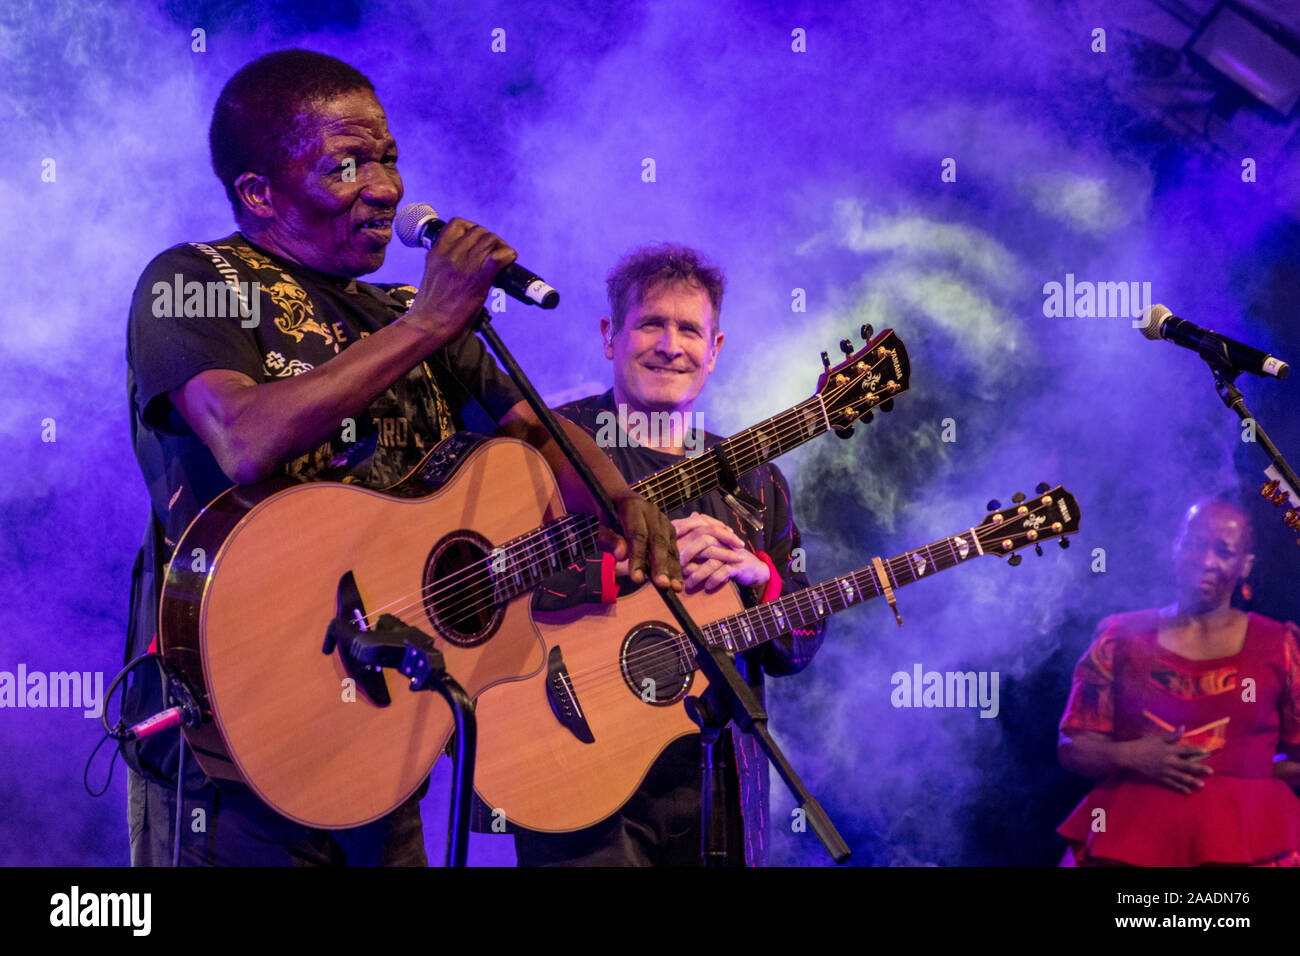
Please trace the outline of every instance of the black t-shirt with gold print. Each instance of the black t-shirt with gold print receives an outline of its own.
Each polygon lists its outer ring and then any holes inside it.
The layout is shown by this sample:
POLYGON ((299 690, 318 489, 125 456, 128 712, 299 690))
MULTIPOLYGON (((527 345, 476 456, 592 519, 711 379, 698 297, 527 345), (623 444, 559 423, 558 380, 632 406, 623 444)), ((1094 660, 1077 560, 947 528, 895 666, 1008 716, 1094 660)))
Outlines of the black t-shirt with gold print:
MULTIPOLYGON (((129 385, 136 452, 170 549, 200 509, 231 485, 208 450, 172 406, 168 394, 209 368, 235 370, 260 383, 301 374, 327 361, 354 342, 391 323, 405 312, 417 291, 411 286, 373 284, 327 275, 259 250, 238 233, 216 242, 178 245, 154 259, 143 273, 133 297, 128 334, 129 385)), ((294 477, 354 482, 381 489, 403 477, 440 439, 465 426, 467 407, 476 428, 489 427, 522 398, 476 336, 468 332, 387 388, 356 421, 341 421, 338 431, 319 447, 289 463, 284 470, 294 477)))
MULTIPOLYGON (((412 286, 375 284, 327 275, 272 255, 237 233, 213 242, 180 244, 160 254, 143 271, 132 300, 127 335, 128 385, 133 447, 152 500, 153 519, 135 571, 127 659, 144 652, 156 631, 158 593, 166 563, 187 526, 207 504, 232 485, 209 450, 173 406, 168 395, 204 370, 233 369, 260 384, 308 372, 405 314, 417 291, 412 286)), ((392 384, 354 421, 343 421, 328 441, 284 466, 287 474, 309 480, 335 480, 382 488, 402 478, 443 438, 460 429, 488 431, 523 397, 494 361, 479 338, 468 331, 392 384)), ((134 768, 164 779, 174 779, 176 750, 170 734, 125 751, 134 768)), ((161 689, 133 680, 122 714, 129 723, 160 709, 161 689)))

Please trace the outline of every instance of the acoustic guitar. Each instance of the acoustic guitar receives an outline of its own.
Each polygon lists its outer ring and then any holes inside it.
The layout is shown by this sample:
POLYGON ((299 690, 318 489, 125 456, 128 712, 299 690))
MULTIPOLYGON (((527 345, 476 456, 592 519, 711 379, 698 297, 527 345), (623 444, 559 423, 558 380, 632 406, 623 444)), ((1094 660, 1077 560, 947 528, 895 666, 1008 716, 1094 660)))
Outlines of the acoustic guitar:
MULTIPOLYGON (((546 674, 491 689, 476 702, 479 734, 475 787, 485 804, 515 824, 538 831, 566 832, 591 826, 613 813, 631 797, 654 761, 673 740, 698 731, 681 702, 704 691, 708 681, 696 670, 694 647, 666 618, 671 617, 654 587, 647 585, 611 604, 534 615, 546 646, 546 674)), ((684 600, 709 643, 739 653, 882 595, 892 603, 894 590, 984 555, 1009 556, 1009 563, 1020 563, 1019 550, 1058 537, 1063 547, 1079 528, 1080 510, 1073 496, 1060 486, 1049 490, 1044 483, 1033 500, 1018 495, 1012 507, 991 512, 978 525, 747 610, 731 582, 711 595, 700 591, 684 600)))
MULTIPOLYGON (((545 646, 532 620, 529 595, 545 578, 597 551, 595 518, 565 513, 553 476, 540 453, 522 442, 457 433, 439 444, 405 478, 382 491, 336 482, 300 482, 284 477, 227 490, 206 507, 185 531, 169 564, 160 600, 159 647, 198 694, 205 720, 185 735, 200 765, 210 777, 241 780, 277 812, 306 826, 348 828, 377 819, 401 804, 419 786, 450 738, 454 723, 447 705, 434 693, 411 693, 382 669, 352 675, 341 653, 322 650, 330 621, 344 614, 369 628, 386 613, 431 636, 451 675, 475 698, 489 687, 541 673, 546 661, 545 646)), ((841 433, 906 390, 910 371, 903 343, 888 329, 821 376, 812 398, 633 486, 664 509, 703 494, 830 429, 841 433)))

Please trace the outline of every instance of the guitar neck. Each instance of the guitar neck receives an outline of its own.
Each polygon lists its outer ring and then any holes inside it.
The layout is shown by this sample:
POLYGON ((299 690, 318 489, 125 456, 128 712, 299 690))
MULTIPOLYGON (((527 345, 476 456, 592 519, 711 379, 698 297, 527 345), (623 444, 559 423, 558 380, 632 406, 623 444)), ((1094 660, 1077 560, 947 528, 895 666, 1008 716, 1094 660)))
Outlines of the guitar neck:
MULTIPOLYGON (((713 491, 731 486, 739 477, 829 430, 829 421, 820 395, 815 395, 800 404, 724 440, 703 453, 649 475, 632 486, 634 490, 666 512, 713 491)), ((551 575, 597 552, 597 522, 589 515, 575 514, 502 545, 489 559, 496 601, 507 601, 535 587, 551 575)))
POLYGON ((820 435, 829 429, 830 425, 821 396, 815 395, 798 405, 722 441, 698 456, 690 457, 641 479, 632 486, 633 490, 667 513, 685 503, 719 489, 729 488, 743 475, 820 435))
POLYGON ((709 643, 737 652, 747 650, 789 633, 792 628, 811 625, 832 615, 885 594, 887 588, 896 589, 984 554, 976 530, 972 528, 961 533, 897 555, 854 571, 710 623, 702 629, 709 643))

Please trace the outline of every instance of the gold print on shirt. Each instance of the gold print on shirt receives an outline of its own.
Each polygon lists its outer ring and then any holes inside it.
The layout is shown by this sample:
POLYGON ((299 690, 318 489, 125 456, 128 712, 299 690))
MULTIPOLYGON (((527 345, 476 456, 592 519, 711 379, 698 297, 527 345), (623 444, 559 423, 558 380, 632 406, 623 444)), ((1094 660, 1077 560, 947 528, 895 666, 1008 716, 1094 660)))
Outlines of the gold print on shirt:
POLYGON ((418 293, 418 289, 410 285, 398 285, 393 287, 389 291, 389 295, 393 298, 409 307, 410 303, 418 293))
POLYGON ((340 350, 329 327, 316 320, 312 304, 305 291, 287 274, 281 273, 282 281, 263 287, 278 310, 273 321, 281 332, 294 338, 296 342, 302 343, 305 333, 310 332, 321 336, 325 345, 332 345, 335 352, 340 350))
POLYGON ((433 408, 429 409, 426 402, 426 411, 432 421, 436 421, 438 430, 437 437, 439 441, 454 433, 456 429, 448 404, 441 390, 438 386, 432 371, 426 361, 421 363, 425 378, 429 385, 433 396, 433 408))
POLYGON ((335 455, 332 444, 327 442, 312 451, 300 456, 287 464, 284 471, 288 476, 304 480, 310 480, 330 464, 335 455))
POLYGON ((279 378, 292 377, 312 369, 313 365, 296 358, 287 361, 282 353, 275 351, 269 351, 264 358, 264 368, 268 376, 279 378))
POLYGON ((218 247, 230 252, 242 260, 254 270, 278 272, 277 267, 266 257, 251 249, 235 245, 227 247, 218 247))
POLYGON ((375 419, 378 432, 378 446, 383 447, 392 447, 407 448, 410 438, 410 430, 408 420, 404 417, 382 417, 375 419))

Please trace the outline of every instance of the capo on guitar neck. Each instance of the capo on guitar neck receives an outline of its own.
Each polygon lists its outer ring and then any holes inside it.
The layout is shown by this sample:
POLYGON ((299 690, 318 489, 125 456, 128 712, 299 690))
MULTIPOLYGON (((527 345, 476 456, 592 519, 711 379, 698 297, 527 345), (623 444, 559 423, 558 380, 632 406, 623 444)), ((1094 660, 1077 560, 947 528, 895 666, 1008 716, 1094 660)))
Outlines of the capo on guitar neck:
POLYGON ((879 557, 873 557, 872 564, 881 587, 882 592, 895 616, 899 627, 904 626, 897 606, 895 596, 882 562, 879 557))

